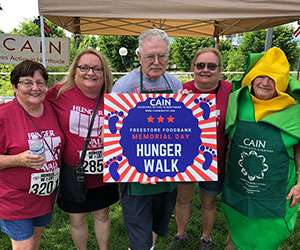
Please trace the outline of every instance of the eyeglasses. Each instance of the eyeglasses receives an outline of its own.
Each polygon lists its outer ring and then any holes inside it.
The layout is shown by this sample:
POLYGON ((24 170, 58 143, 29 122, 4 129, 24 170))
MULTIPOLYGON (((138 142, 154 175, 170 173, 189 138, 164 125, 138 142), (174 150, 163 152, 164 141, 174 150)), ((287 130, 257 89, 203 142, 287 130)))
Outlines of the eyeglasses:
POLYGON ((25 80, 17 82, 19 83, 25 87, 26 88, 32 88, 34 84, 34 82, 35 82, 38 87, 41 88, 46 87, 47 83, 47 81, 43 80, 35 80, 37 81, 28 80, 25 80))
POLYGON ((86 73, 91 69, 92 69, 92 71, 96 74, 101 74, 99 73, 103 72, 103 68, 98 66, 91 67, 87 65, 80 65, 76 67, 79 68, 80 71, 86 73))
POLYGON ((215 63, 207 63, 207 64, 203 62, 200 62, 193 65, 198 69, 196 70, 201 70, 205 68, 207 66, 208 69, 212 71, 216 70, 219 65, 215 63))
POLYGON ((151 63, 153 63, 155 60, 157 56, 159 62, 163 63, 167 61, 168 61, 169 57, 169 55, 167 54, 151 55, 152 54, 148 55, 142 56, 145 57, 146 62, 151 63))

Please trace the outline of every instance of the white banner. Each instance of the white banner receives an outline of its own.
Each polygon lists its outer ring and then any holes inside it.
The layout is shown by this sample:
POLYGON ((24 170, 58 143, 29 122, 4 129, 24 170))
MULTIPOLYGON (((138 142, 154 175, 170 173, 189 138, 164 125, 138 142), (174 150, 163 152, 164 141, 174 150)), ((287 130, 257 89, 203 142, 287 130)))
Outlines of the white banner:
MULTIPOLYGON (((9 64, 17 64, 23 61, 28 59, 42 63, 42 43, 40 37, 29 37, 21 36, 6 34, 0 34, 0 63, 9 64)), ((68 67, 70 63, 70 39, 66 38, 59 38, 45 37, 46 61, 47 67, 68 67)))

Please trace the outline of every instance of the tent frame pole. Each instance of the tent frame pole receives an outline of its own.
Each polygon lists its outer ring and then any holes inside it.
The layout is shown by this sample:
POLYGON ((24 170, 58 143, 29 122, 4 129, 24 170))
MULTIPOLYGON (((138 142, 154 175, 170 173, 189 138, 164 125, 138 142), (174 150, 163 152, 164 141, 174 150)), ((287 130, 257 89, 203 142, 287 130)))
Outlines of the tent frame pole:
POLYGON ((40 26, 41 34, 42 50, 42 61, 45 68, 46 68, 46 63, 45 48, 45 41, 44 26, 44 20, 43 15, 40 15, 40 26))
POLYGON ((268 28, 267 30, 265 44, 265 51, 266 51, 272 47, 272 40, 273 32, 273 28, 268 28))

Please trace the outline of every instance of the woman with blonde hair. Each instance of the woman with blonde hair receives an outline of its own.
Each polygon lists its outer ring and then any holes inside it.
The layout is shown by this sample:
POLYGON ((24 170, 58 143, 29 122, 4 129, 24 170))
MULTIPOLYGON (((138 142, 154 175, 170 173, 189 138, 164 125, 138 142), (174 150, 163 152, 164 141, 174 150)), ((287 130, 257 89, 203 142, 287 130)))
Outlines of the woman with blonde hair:
MULTIPOLYGON (((79 161, 94 109, 95 109, 100 93, 110 93, 113 82, 112 74, 108 64, 103 55, 98 51, 94 49, 86 49, 79 53, 74 60, 71 66, 68 74, 64 82, 56 85, 47 91, 47 98, 52 104, 58 116, 60 124, 66 137, 66 142, 62 159, 63 161, 63 167, 69 167, 76 168, 79 161)), ((100 96, 101 100, 95 118, 91 132, 91 134, 83 164, 87 192, 85 201, 80 203, 70 201, 67 197, 59 197, 58 204, 61 209, 69 213, 70 219, 70 229, 73 241, 78 249, 83 250, 87 249, 88 230, 87 221, 87 216, 90 211, 94 216, 94 228, 99 247, 102 250, 108 249, 108 245, 110 234, 110 228, 109 207, 118 201, 119 197, 118 188, 117 184, 109 184, 103 183, 103 142, 101 136, 104 118, 104 107, 103 96, 100 96)))

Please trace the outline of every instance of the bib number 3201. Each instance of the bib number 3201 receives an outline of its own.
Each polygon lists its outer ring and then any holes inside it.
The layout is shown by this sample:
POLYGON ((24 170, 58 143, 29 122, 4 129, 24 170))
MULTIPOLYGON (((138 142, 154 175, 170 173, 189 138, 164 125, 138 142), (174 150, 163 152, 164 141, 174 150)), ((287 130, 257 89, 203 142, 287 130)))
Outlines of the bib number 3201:
POLYGON ((31 174, 31 180, 29 193, 34 194, 40 196, 47 196, 49 195, 55 190, 59 183, 59 168, 56 168, 54 172, 50 172, 34 173, 31 174))
POLYGON ((101 174, 103 171, 103 149, 98 149, 100 150, 91 150, 87 151, 83 165, 84 173, 87 174, 101 174))

